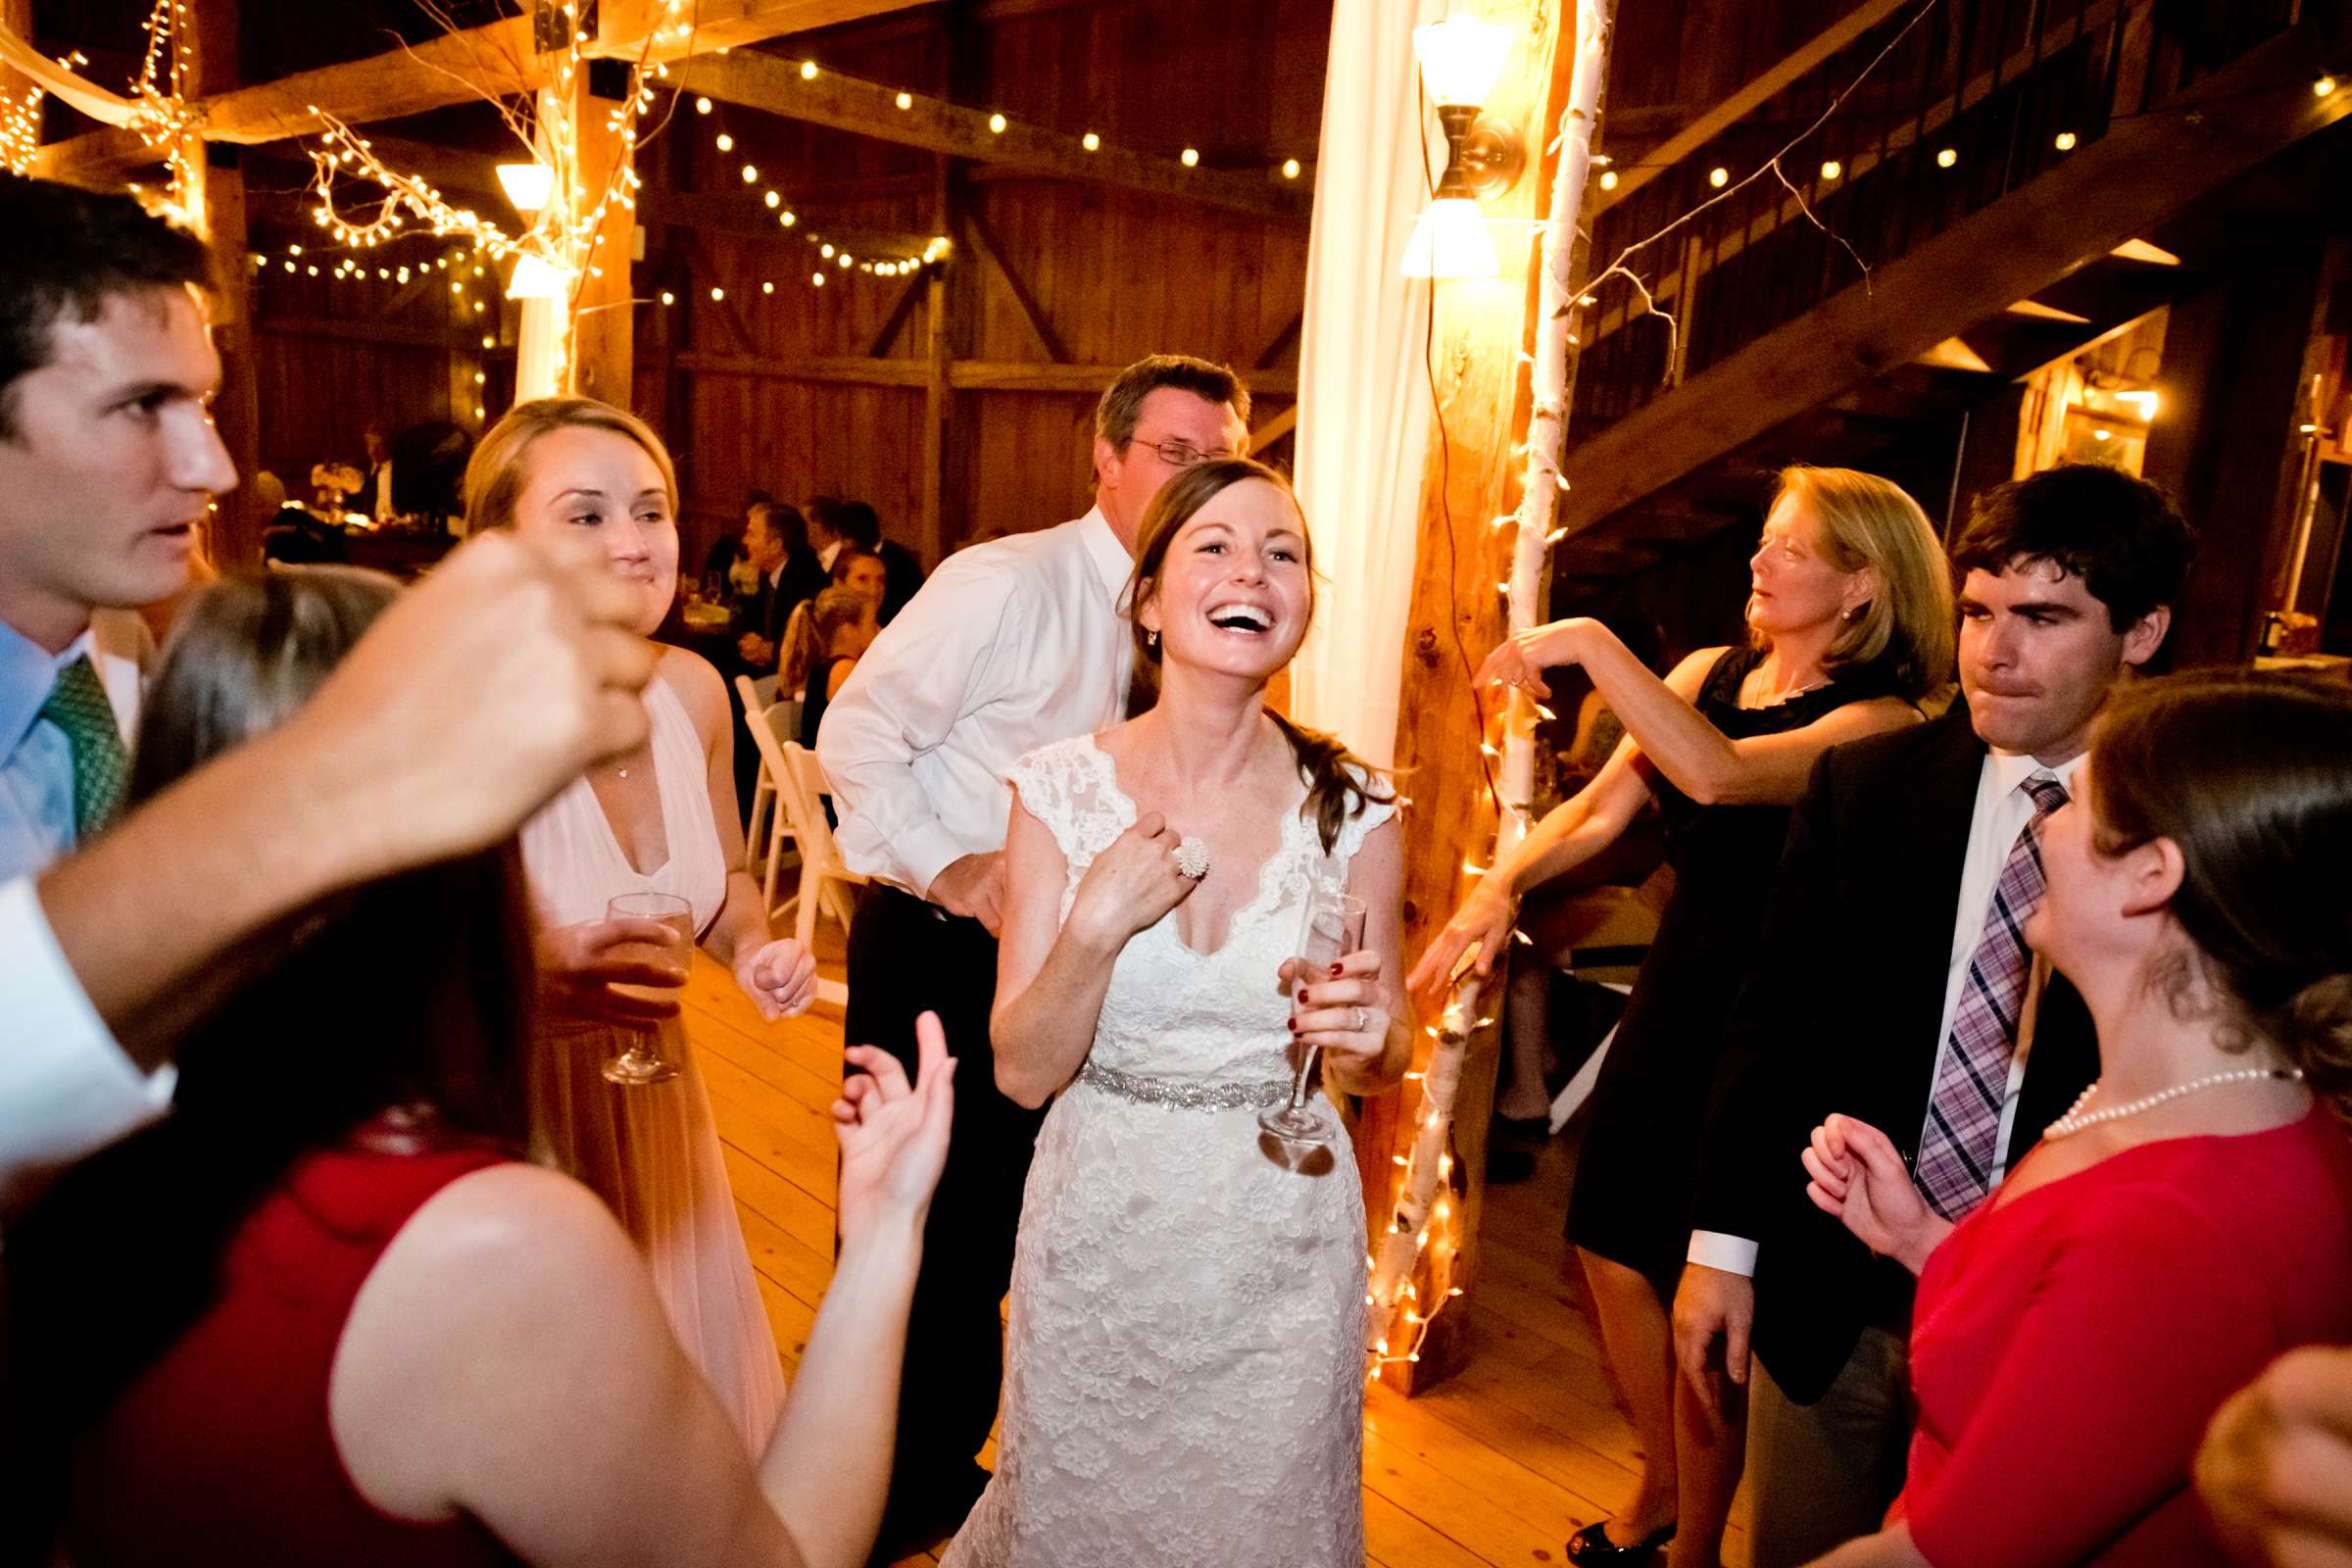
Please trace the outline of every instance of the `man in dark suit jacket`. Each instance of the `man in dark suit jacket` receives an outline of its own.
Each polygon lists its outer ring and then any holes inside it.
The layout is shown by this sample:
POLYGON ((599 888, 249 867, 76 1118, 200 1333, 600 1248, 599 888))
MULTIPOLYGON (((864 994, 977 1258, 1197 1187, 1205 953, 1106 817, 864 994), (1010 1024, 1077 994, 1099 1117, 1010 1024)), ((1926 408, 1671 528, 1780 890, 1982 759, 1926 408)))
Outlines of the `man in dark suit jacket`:
POLYGON ((2189 530, 2161 489, 2116 469, 2073 464, 1984 493, 1952 556, 1960 602, 1959 670, 1965 703, 1926 725, 1835 748, 1822 758, 1794 813, 1765 930, 1734 1017, 1704 1145, 1690 1255, 1675 1302, 1676 1355, 1705 1396, 1721 1397, 1719 1375, 1747 1385, 1751 1344, 1758 1372, 1749 1391, 1749 1479, 1756 1506, 1750 1538, 1755 1568, 1785 1568, 1876 1529, 1902 1483, 1912 1419, 1906 1345, 1913 1281, 1897 1263, 1874 1256, 1808 1199, 1798 1152, 1833 1111, 1876 1125, 1901 1149, 1932 1203, 1955 1220, 1977 1204, 2096 1074, 2095 1039, 2082 1000, 2023 947, 2022 925, 2040 896, 2039 824, 2070 789, 2108 691, 2161 648, 2193 544, 2189 530))
POLYGON ((753 506, 744 532, 744 549, 759 572, 759 588, 744 604, 737 650, 746 672, 755 675, 776 673, 783 634, 793 609, 822 591, 828 580, 808 547, 806 524, 797 510, 785 504, 769 502, 753 506))

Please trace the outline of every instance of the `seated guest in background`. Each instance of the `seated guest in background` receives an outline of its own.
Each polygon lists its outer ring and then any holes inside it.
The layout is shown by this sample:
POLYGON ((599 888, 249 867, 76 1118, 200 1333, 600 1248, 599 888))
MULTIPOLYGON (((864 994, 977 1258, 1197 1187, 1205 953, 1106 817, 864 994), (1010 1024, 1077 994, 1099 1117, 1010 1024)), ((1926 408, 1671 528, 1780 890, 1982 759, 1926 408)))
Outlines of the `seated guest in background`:
POLYGON ((882 609, 888 598, 888 566, 880 556, 858 547, 846 545, 835 559, 831 574, 831 583, 868 599, 876 608, 878 620, 886 622, 888 618, 882 609))
POLYGON ((799 511, 784 503, 763 503, 754 508, 744 535, 745 554, 757 572, 756 585, 742 612, 743 630, 736 649, 747 673, 773 673, 778 667, 778 651, 794 610, 823 590, 827 580, 808 546, 807 525, 799 511))
POLYGON ((835 497, 821 495, 810 497, 802 506, 811 549, 820 569, 829 574, 844 543, 837 521, 837 514, 843 503, 835 497))
POLYGON ((1912 1424, 1905 1352, 1912 1290, 1909 1275, 1858 1245, 1787 1181, 1792 1150, 1832 1111, 1868 1119, 1918 1157, 1922 1183, 1938 1211, 1955 1220, 1984 1200, 2093 1075, 2090 1021, 2071 984, 2033 965, 2019 932, 2041 893, 2037 824, 2065 799, 2101 705, 2162 647, 2194 543, 2188 527, 2161 488, 2111 467, 2066 465, 1980 495, 1950 562, 1959 594, 1958 664, 1962 701, 1930 725, 1830 752, 1799 801, 1772 890, 1763 932, 1727 1037, 1726 1061, 1701 1149, 1689 1258, 1675 1300, 1675 1348, 1688 1383, 1749 1389, 1750 1546, 1756 1568, 1789 1568, 1879 1526, 1899 1486, 1912 1424), (1825 982, 1841 1000, 1824 1010, 1825 982))
POLYGON ((344 501, 341 508, 383 522, 395 515, 393 481, 393 465, 388 426, 381 420, 370 420, 362 434, 367 458, 367 469, 360 488, 344 501))
POLYGON ((2026 925, 2027 941, 2074 983, 2095 1022, 2099 1075, 1994 1194, 1956 1227, 1929 1205, 1894 1141, 1868 1123, 1832 1114, 1803 1153, 1811 1200, 1920 1279, 1910 1353, 1919 1414, 1904 1490, 1884 1531, 1830 1552, 1822 1567, 2228 1563, 2189 1488, 2190 1463, 2205 1426, 2225 1399, 2282 1349, 2352 1336, 2352 689, 2242 675, 2195 675, 2148 683, 2103 716, 2072 796, 2042 833, 2047 894, 2026 925))
POLYGON ((921 586, 925 576, 918 559, 903 545, 883 537, 875 510, 860 500, 842 503, 835 515, 834 524, 848 544, 880 557, 886 569, 887 581, 880 608, 880 621, 887 625, 921 586))
POLYGON ((2195 1461, 2196 1488, 2221 1540, 2246 1568, 2339 1568, 2352 1562, 2352 1347, 2299 1348, 2272 1364, 2259 1379, 2231 1398, 2209 1427, 2195 1461))
POLYGON ((135 614, 99 615, 167 600, 187 586, 198 531, 213 499, 238 479, 206 409, 221 370, 208 331, 211 260, 201 239, 149 216, 130 198, 0 173, 0 232, 39 238, 10 245, 0 267, 0 879, 38 868, 94 833, 112 817, 128 772, 127 740, 138 714, 141 627, 135 614))
MULTIPOLYGON (((679 1340, 756 1454, 766 1442, 784 1392, 780 1364, 741 1232, 700 1066, 678 1014, 686 968, 634 964, 624 956, 635 945, 664 939, 661 927, 609 915, 612 898, 656 892, 685 905, 696 943, 732 973, 737 988, 769 1019, 803 1012, 814 997, 814 960, 796 940, 774 938, 759 887, 747 873, 733 783, 733 731, 723 681, 708 662, 684 648, 666 647, 643 696, 650 729, 644 746, 574 782, 521 828, 520 841, 535 914, 543 991, 533 1087, 533 1135, 552 1160, 603 1196, 642 1250, 679 1340), (604 1075, 612 1058, 643 1046, 650 1035, 675 1074, 662 1081, 617 1086, 604 1075)), ((589 398, 549 398, 517 405, 484 436, 466 475, 467 514, 480 528, 512 527, 526 541, 589 535, 603 545, 614 576, 640 593, 639 633, 652 636, 673 602, 677 564, 674 471, 664 447, 641 419, 589 398)))
MULTIPOLYGON (((722 530, 712 542, 705 557, 701 580, 706 588, 717 593, 729 591, 731 578, 738 568, 748 565, 745 538, 750 516, 758 508, 770 503, 773 499, 766 491, 756 488, 748 491, 743 506, 747 529, 731 533, 722 530)), ((750 592, 750 573, 745 573, 747 585, 742 592, 750 592)))
MULTIPOLYGON (((9 1236, 13 1394, 12 1554, 42 1561, 47 1530, 80 1568, 151 1563, 858 1563, 882 1509, 895 1380, 925 1208, 948 1141, 952 1076, 933 1021, 919 1089, 878 1053, 852 1051, 872 1074, 832 1107, 842 1151, 840 1259, 808 1342, 789 1417, 759 1455, 748 1458, 710 1391, 680 1353, 639 1259, 602 1203, 571 1180, 523 1162, 532 969, 519 864, 510 842, 368 887, 260 940, 244 956, 245 985, 185 1044, 175 1116, 72 1170, 9 1236)), ((298 709, 396 590, 374 574, 320 567, 220 585, 193 608, 146 716, 133 798, 140 800, 298 709)))
POLYGON ((815 597, 800 623, 805 629, 798 646, 788 652, 778 689, 804 691, 799 743, 813 751, 825 709, 848 679, 858 658, 870 647, 880 629, 871 598, 846 587, 830 587, 815 597))

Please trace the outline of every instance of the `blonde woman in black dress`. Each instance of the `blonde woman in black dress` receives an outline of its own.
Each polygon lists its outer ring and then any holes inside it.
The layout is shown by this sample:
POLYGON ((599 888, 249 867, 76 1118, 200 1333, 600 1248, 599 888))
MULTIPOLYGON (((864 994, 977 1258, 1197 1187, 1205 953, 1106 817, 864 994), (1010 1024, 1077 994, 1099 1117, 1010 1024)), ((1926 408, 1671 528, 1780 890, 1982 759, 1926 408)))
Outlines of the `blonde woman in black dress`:
POLYGON ((1581 665, 1628 733, 1595 780, 1549 815, 1483 878, 1423 956, 1409 982, 1424 997, 1436 993, 1475 943, 1480 974, 1507 945, 1519 896, 1603 851, 1654 800, 1678 883, 1602 1069, 1571 1200, 1569 1229, 1597 1308, 1605 1349, 1646 1459, 1640 1491, 1614 1519, 1579 1530, 1567 1552, 1572 1563, 1639 1563, 1672 1544, 1670 1563, 1713 1568, 1743 1454, 1742 1411, 1679 1384, 1668 1313, 1690 1238, 1692 1169, 1725 1024, 1758 927, 1789 814, 1815 760, 1829 746, 1920 721, 1919 701, 1947 681, 1954 636, 1949 579, 1936 534, 1917 505, 1893 483, 1849 469, 1786 469, 1751 562, 1745 646, 1698 650, 1660 680, 1596 620, 1576 618, 1528 629, 1493 651, 1478 673, 1481 686, 1518 685, 1543 695, 1544 669, 1581 665))

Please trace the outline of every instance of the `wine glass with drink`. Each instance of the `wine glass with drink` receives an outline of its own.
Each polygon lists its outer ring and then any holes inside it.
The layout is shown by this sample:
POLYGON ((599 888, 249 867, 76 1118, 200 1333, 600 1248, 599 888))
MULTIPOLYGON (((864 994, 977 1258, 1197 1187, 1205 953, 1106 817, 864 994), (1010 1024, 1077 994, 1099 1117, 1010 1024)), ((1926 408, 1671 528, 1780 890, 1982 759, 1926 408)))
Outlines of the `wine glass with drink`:
MULTIPOLYGON (((614 984, 614 991, 655 1002, 674 1000, 676 989, 684 984, 696 940, 692 907, 685 899, 656 891, 615 896, 608 904, 607 918, 658 922, 669 933, 665 941, 620 943, 612 950, 615 956, 642 961, 676 973, 677 980, 669 986, 614 984)), ((647 1022, 633 1027, 629 1047, 603 1064, 602 1077, 615 1085, 642 1086, 675 1078, 680 1066, 662 1053, 660 1025, 647 1022)))
MULTIPOLYGON (((1362 948, 1366 908, 1364 901, 1332 888, 1318 886, 1309 892, 1303 912, 1301 933, 1297 944, 1292 995, 1294 1018, 1302 1010, 1299 998, 1311 980, 1327 976, 1342 957, 1362 948)), ((1257 1119, 1261 1128, 1286 1144, 1302 1148, 1323 1147, 1332 1141, 1324 1119, 1305 1107, 1306 1091, 1318 1063, 1319 1050, 1298 1042, 1299 1055, 1288 1103, 1261 1111, 1257 1119)))

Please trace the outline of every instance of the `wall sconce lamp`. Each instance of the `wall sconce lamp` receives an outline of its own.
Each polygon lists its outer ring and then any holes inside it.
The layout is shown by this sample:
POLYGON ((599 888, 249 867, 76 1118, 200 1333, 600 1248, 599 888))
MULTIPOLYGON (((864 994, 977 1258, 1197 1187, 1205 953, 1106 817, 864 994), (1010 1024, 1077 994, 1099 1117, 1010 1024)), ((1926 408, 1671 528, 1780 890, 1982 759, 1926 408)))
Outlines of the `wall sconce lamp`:
POLYGON ((1494 276, 1499 269, 1478 201, 1504 193, 1525 170, 1525 149, 1515 130, 1480 117, 1480 108, 1501 71, 1512 42, 1511 29, 1458 14, 1414 29, 1414 42, 1424 83, 1437 109, 1447 142, 1447 161, 1430 206, 1418 219, 1401 268, 1405 276, 1438 278, 1494 276))
POLYGON ((546 207, 552 193, 553 170, 546 164, 533 162, 497 165, 497 174, 510 203, 520 214, 528 218, 546 207))
POLYGON ((533 252, 523 252, 517 259, 506 289, 507 298, 519 301, 536 299, 555 300, 568 299, 578 279, 577 273, 555 266, 533 252))

